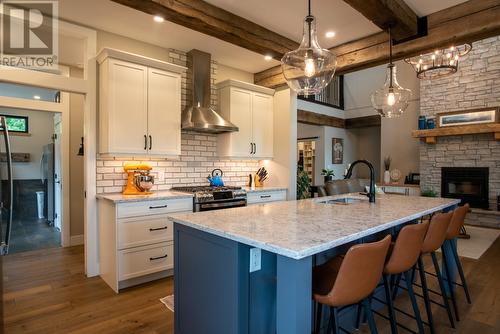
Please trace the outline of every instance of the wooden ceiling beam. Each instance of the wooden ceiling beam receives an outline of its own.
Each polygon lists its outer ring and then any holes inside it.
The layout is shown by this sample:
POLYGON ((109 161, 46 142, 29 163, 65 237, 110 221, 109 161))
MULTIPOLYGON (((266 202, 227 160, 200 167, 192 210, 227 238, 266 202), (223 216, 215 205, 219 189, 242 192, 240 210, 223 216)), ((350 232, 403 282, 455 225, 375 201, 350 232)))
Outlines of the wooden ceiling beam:
POLYGON ((340 118, 308 111, 297 109, 297 122, 305 124, 321 126, 327 126, 341 128, 345 128, 345 120, 340 118))
MULTIPOLYGON (((419 38, 395 45, 393 49, 395 61, 431 51, 437 48, 448 47, 454 44, 469 43, 486 38, 500 35, 500 0, 470 0, 462 4, 428 15, 428 35, 419 38)), ((346 43, 330 49, 337 57, 337 69, 336 74, 343 74, 387 63, 389 57, 388 34, 381 32, 356 41, 346 43)), ((266 87, 275 88, 286 84, 279 65, 272 68, 255 74, 254 79, 255 83, 266 87)))
POLYGON ((384 31, 391 27, 391 31, 394 39, 401 40, 418 35, 418 15, 402 0, 343 0, 348 4, 384 31))
POLYGON ((149 14, 162 16, 166 20, 183 26, 196 31, 203 33, 263 55, 270 55, 276 59, 280 59, 284 53, 297 48, 300 44, 250 21, 206 2, 201 0, 112 0, 112 1, 149 14))

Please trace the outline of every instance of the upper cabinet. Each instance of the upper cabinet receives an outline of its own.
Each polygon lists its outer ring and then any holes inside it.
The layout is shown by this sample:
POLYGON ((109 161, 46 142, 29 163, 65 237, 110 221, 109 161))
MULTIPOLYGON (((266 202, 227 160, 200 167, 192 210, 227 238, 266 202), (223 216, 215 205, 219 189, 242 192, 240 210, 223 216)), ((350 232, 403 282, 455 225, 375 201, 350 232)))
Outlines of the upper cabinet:
POLYGON ((164 62, 112 49, 103 49, 97 58, 100 65, 99 72, 99 153, 125 155, 129 154, 164 156, 178 156, 181 152, 181 86, 182 74, 187 68, 164 62))
POLYGON ((227 80, 217 84, 219 100, 219 112, 221 116, 228 120, 239 128, 238 132, 225 133, 218 135, 218 142, 217 147, 219 156, 231 158, 248 158, 271 159, 273 156, 273 100, 274 90, 267 88, 235 80, 227 80))

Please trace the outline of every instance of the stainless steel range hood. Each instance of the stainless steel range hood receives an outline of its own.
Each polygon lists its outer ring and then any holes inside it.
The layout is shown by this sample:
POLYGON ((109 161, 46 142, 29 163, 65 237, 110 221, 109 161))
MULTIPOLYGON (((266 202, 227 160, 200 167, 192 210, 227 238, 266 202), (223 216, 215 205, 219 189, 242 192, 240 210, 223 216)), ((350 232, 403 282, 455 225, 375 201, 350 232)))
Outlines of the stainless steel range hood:
POLYGON ((220 133, 224 132, 239 131, 238 127, 221 117, 212 107, 210 102, 211 92, 211 82, 210 78, 211 70, 211 55, 201 51, 194 49, 187 53, 188 63, 189 68, 188 77, 191 79, 187 86, 191 91, 192 96, 188 99, 188 104, 182 113, 182 129, 201 132, 220 133))

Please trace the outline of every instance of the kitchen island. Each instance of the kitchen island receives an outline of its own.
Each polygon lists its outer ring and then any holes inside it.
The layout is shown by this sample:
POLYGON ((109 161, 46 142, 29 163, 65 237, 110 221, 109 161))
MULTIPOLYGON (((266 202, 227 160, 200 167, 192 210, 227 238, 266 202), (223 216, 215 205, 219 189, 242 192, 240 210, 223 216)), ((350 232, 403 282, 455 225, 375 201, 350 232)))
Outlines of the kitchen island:
POLYGON ((209 212, 171 215, 170 219, 174 222, 175 284, 175 333, 218 333, 271 333, 302 334, 311 332, 313 313, 311 290, 312 267, 329 257, 344 251, 353 243, 369 241, 387 234, 405 224, 417 221, 423 216, 455 207, 459 201, 452 199, 383 195, 377 198, 377 203, 369 203, 366 197, 354 194, 297 201, 281 202, 209 212), (346 196, 352 199, 348 205, 340 204, 334 200, 346 196), (260 263, 260 269, 250 272, 250 267, 259 268, 260 263))

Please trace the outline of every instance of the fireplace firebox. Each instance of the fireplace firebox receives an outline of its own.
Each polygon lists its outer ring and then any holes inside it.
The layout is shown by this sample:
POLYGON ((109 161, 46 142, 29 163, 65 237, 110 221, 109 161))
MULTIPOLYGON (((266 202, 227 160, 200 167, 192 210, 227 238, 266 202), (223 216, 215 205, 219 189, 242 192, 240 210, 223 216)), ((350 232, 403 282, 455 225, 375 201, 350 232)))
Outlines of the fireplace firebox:
POLYGON ((485 209, 489 208, 488 188, 489 178, 489 169, 481 167, 442 167, 441 188, 441 197, 462 199, 462 203, 468 203, 472 207, 485 209))

